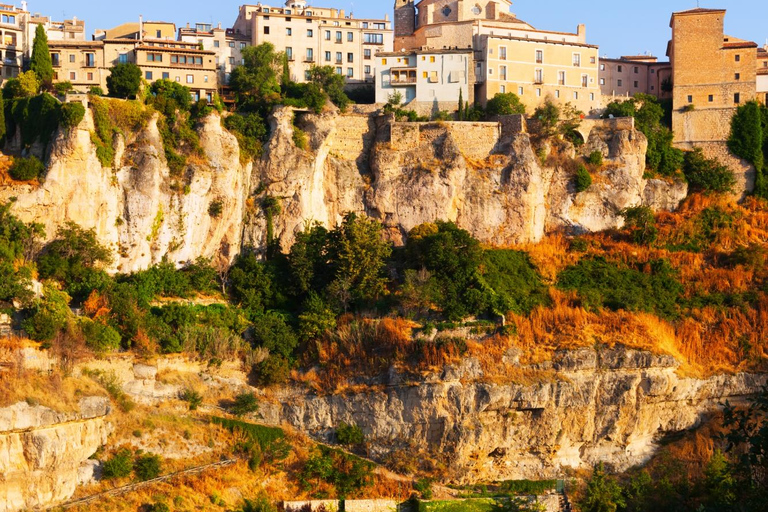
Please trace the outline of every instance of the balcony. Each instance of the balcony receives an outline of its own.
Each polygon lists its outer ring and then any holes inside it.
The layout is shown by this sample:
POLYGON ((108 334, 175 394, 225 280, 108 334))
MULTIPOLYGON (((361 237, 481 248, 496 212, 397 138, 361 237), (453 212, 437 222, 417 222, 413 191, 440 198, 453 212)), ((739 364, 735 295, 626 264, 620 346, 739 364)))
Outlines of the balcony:
POLYGON ((535 77, 533 83, 536 85, 543 85, 544 83, 544 82, 543 78, 539 77, 536 78, 535 77))
POLYGON ((392 86, 411 85, 417 83, 417 73, 416 68, 392 68, 390 71, 390 85, 392 86))

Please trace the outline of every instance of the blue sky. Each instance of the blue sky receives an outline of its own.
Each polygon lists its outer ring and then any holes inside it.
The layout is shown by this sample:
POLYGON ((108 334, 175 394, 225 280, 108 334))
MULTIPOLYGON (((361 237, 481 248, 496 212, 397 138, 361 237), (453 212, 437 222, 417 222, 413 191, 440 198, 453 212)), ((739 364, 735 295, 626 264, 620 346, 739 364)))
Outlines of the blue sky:
MULTIPOLYGON (((512 12, 539 29, 574 32, 578 23, 586 23, 588 42, 601 46, 600 54, 612 57, 650 52, 663 58, 670 33, 669 22, 671 12, 696 7, 696 0, 589 0, 585 1, 563 0, 516 0, 513 5, 512 12)), ((172 21, 179 25, 198 22, 222 23, 224 27, 232 25, 242 1, 228 0, 114 0, 110 1, 78 0, 30 0, 28 10, 57 18, 76 16, 86 21, 86 29, 89 35, 97 28, 108 28, 126 21, 137 20, 141 13, 145 19, 172 21)), ((727 9, 726 33, 734 37, 753 40, 763 45, 768 37, 768 8, 765 0, 700 0, 701 7, 727 9)), ((381 17, 392 12, 393 0, 318 0, 309 3, 319 6, 332 6, 354 11, 357 17, 381 17)), ((284 4, 281 0, 261 0, 264 4, 276 6, 284 4)))

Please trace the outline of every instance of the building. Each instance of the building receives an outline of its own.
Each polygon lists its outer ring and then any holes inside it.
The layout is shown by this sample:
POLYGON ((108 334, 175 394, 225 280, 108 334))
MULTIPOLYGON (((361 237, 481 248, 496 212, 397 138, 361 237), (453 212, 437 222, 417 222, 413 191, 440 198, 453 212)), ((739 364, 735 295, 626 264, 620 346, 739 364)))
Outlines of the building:
POLYGON ((140 18, 139 22, 133 22, 125 23, 110 29, 96 29, 92 38, 97 41, 102 40, 125 39, 140 39, 147 38, 169 40, 174 40, 176 37, 176 27, 174 23, 158 21, 144 21, 140 18))
POLYGON ((409 52, 394 52, 380 53, 375 57, 381 64, 375 87, 377 101, 385 102, 399 91, 405 103, 415 102, 425 105, 433 114, 441 110, 452 111, 457 109, 459 97, 471 102, 475 80, 473 73, 473 49, 461 50, 416 50, 409 52))
POLYGON ((25 30, 30 15, 25 9, 21 9, 11 5, 0 5, 0 35, 1 73, 3 81, 18 76, 24 66, 25 48, 31 48, 31 43, 25 30))
POLYGON ((43 25, 49 40, 62 41, 83 41, 86 39, 85 34, 85 22, 74 17, 70 20, 58 21, 54 21, 49 17, 34 14, 30 16, 27 26, 27 40, 33 43, 37 25, 43 25))
POLYGON ((263 4, 241 6, 237 19, 232 29, 232 37, 246 37, 252 46, 267 42, 272 43, 278 51, 284 51, 288 58, 292 79, 296 81, 307 81, 311 66, 332 66, 350 82, 364 83, 373 81, 374 58, 378 52, 392 51, 392 23, 387 19, 357 19, 343 10, 309 6, 304 0, 288 0, 283 7, 271 7, 263 4))
POLYGON ((669 62, 658 62, 657 57, 646 55, 639 56, 623 56, 618 59, 601 58, 599 62, 599 84, 605 105, 615 99, 632 97, 639 93, 651 95, 663 99, 668 99, 672 97, 672 69, 669 62))
MULTIPOLYGON (((406 52, 436 50, 473 50, 472 74, 475 80, 469 96, 482 105, 498 93, 516 92, 530 112, 549 98, 562 103, 570 103, 584 112, 590 112, 600 107, 600 89, 598 85, 598 47, 586 43, 585 25, 579 25, 575 33, 555 32, 539 30, 510 13, 511 0, 395 0, 395 52, 406 52)), ((383 81, 389 72, 379 60, 376 79, 383 81)), ((416 96, 420 100, 427 95, 417 91, 416 96)), ((377 102, 384 100, 377 96, 377 102)))
POLYGON ((725 35, 724 24, 725 10, 698 8, 673 14, 671 19, 672 37, 668 47, 668 54, 672 67, 673 101, 672 127, 677 145, 685 147, 727 140, 730 132, 730 121, 738 106, 757 98, 757 44, 725 35))
POLYGON ((758 98, 764 105, 768 105, 768 43, 763 47, 758 49, 757 56, 756 86, 758 98))
POLYGON ((251 39, 243 34, 237 34, 231 29, 222 29, 220 24, 215 29, 211 24, 197 23, 193 29, 188 25, 179 29, 178 37, 179 41, 198 44, 203 50, 214 52, 216 65, 218 70, 218 81, 221 86, 228 86, 232 70, 243 63, 242 50, 251 45, 251 39))

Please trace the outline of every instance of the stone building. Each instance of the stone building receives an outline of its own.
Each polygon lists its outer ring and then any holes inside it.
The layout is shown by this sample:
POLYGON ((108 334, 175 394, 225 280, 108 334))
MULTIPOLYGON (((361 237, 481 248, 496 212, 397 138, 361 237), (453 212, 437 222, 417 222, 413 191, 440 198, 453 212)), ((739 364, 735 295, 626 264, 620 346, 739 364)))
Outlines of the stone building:
POLYGON ((599 65, 599 84, 604 104, 617 99, 632 97, 638 93, 647 94, 663 99, 672 98, 672 69, 669 62, 658 62, 657 57, 648 55, 639 56, 623 56, 617 59, 601 58, 599 65))
POLYGON ((203 50, 214 52, 218 75, 218 81, 221 86, 227 86, 233 69, 243 63, 242 51, 252 44, 250 38, 243 34, 237 34, 231 29, 223 29, 220 24, 215 28, 210 24, 198 23, 193 27, 187 26, 179 29, 177 40, 190 43, 197 43, 203 50))
POLYGON ((768 105, 768 43, 763 47, 758 49, 757 56, 757 60, 756 85, 758 98, 763 104, 768 105))
POLYGON ((237 38, 245 36, 252 46, 267 42, 272 43, 278 51, 284 51, 288 57, 292 80, 303 81, 308 79, 309 70, 313 65, 334 67, 337 73, 345 76, 348 82, 355 83, 373 82, 374 57, 379 51, 392 51, 392 25, 389 19, 357 19, 343 10, 310 6, 303 0, 288 0, 283 7, 271 7, 263 4, 241 6, 238 17, 232 29, 232 37, 237 38))
MULTIPOLYGON (((436 50, 473 50, 472 66, 474 79, 470 96, 483 105, 497 93, 513 92, 519 95, 530 112, 549 97, 562 103, 569 102, 587 114, 600 107, 600 89, 598 85, 598 47, 587 44, 585 26, 580 24, 575 33, 555 32, 539 30, 509 12, 511 2, 507 0, 395 0, 395 52, 404 52, 436 50)), ((417 86, 416 99, 420 102, 429 101, 429 93, 421 94, 417 86)), ((383 80, 388 70, 382 68, 377 71, 377 81, 383 80)))
POLYGON ((668 47, 668 55, 672 66, 673 100, 672 124, 676 144, 682 147, 688 147, 727 140, 730 132, 730 120, 739 105, 756 99, 757 44, 732 37, 724 34, 724 24, 725 10, 698 8, 673 14, 671 19, 672 37, 668 47))

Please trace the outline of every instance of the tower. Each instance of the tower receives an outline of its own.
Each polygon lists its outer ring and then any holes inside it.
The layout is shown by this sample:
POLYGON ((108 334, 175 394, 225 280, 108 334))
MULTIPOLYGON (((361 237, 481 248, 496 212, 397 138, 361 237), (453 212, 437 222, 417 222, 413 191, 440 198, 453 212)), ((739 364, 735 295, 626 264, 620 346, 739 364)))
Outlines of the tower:
POLYGON ((395 37, 406 37, 414 34, 416 26, 416 11, 414 3, 414 0, 395 0, 395 5, 394 22, 395 26, 394 33, 395 37))

